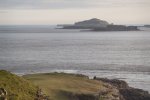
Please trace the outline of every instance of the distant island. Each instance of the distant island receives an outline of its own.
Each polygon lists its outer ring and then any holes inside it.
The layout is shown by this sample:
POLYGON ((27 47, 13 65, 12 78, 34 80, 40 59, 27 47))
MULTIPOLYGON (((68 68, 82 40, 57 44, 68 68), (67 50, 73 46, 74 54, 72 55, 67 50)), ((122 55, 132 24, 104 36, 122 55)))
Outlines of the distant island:
POLYGON ((144 27, 146 27, 150 28, 150 25, 144 25, 144 27))
POLYGON ((68 24, 64 25, 66 24, 62 25, 56 25, 59 26, 63 29, 89 29, 93 31, 137 31, 139 30, 137 26, 132 26, 118 25, 110 24, 106 21, 95 18, 91 18, 93 19, 83 21, 77 22, 71 25, 66 25, 68 24))

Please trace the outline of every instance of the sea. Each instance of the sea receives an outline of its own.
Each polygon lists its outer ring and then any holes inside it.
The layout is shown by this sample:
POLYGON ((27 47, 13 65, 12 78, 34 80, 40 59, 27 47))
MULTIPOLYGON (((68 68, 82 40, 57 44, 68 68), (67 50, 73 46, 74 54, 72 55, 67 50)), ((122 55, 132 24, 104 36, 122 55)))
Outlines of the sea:
POLYGON ((69 73, 82 74, 86 75, 93 79, 94 76, 112 79, 116 79, 125 80, 130 86, 146 90, 150 92, 150 29, 143 30, 139 31, 124 31, 102 32, 95 32, 87 30, 77 30, 57 29, 51 26, 36 26, 36 28, 29 26, 0 26, 0 69, 7 70, 18 75, 31 74, 38 73, 61 72, 69 73), (38 29, 40 31, 34 31, 38 29))

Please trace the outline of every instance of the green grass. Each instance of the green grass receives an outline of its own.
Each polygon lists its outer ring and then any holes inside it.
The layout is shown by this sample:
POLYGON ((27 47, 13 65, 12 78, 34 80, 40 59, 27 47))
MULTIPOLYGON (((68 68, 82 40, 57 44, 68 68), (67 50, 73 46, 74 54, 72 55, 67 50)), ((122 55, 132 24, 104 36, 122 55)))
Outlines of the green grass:
POLYGON ((104 97, 111 97, 114 92, 112 88, 109 88, 107 84, 100 81, 94 80, 92 80, 85 76, 81 75, 72 74, 58 73, 53 73, 37 74, 25 75, 22 77, 12 74, 9 72, 2 70, 0 70, 0 88, 4 88, 8 93, 8 97, 7 95, 8 100, 34 100, 38 87, 39 87, 46 96, 49 96, 50 100, 108 100, 103 98, 104 97), (105 92, 105 95, 103 95, 98 99, 94 99, 98 97, 98 93, 101 91, 101 92, 105 92))
POLYGON ((76 75, 72 74, 58 73, 48 73, 46 74, 38 74, 28 75, 22 76, 26 79, 32 82, 36 85, 43 90, 43 92, 51 98, 51 100, 73 100, 74 97, 75 99, 75 95, 79 95, 83 94, 88 95, 93 95, 97 94, 100 90, 105 90, 105 88, 101 82, 100 81, 92 80, 91 80, 84 76, 76 75))
POLYGON ((7 93, 8 91, 8 97, 7 95, 8 100, 34 100, 37 89, 37 87, 30 82, 29 82, 23 78, 16 75, 12 74, 9 72, 2 70, 0 70, 0 88, 2 88, 6 89, 7 93))

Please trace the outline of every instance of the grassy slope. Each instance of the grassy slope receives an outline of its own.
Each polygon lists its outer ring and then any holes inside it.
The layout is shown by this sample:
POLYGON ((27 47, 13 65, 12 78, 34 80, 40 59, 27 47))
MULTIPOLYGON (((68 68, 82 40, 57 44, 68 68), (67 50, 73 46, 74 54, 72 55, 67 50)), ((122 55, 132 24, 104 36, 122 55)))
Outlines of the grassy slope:
POLYGON ((23 78, 10 73, 11 72, 3 71, 5 70, 0 70, 0 87, 6 89, 6 90, 8 93, 8 100, 34 100, 37 89, 37 87, 36 87, 32 84, 23 78))
POLYGON ((99 92, 99 90, 105 90, 105 88, 101 82, 95 80, 91 80, 86 77, 72 74, 56 73, 51 73, 49 74, 38 74, 28 75, 22 76, 25 78, 31 81, 36 85, 40 87, 46 95, 51 96, 49 97, 53 100, 69 100, 69 97, 68 97, 71 93, 71 95, 76 94, 95 94, 99 92))

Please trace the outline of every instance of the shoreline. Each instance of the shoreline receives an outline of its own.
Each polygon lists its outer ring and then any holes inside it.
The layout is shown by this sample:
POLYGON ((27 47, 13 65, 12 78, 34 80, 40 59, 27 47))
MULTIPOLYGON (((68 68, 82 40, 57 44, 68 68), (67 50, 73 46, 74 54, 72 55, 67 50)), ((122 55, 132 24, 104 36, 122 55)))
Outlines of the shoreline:
POLYGON ((20 76, 31 74, 37 74, 52 73, 56 72, 59 73, 78 74, 82 74, 87 76, 91 79, 95 76, 103 78, 113 79, 117 79, 126 81, 129 85, 130 86, 135 88, 139 88, 150 92, 149 85, 148 86, 149 82, 148 79, 145 79, 149 77, 149 73, 147 72, 126 72, 120 71, 122 72, 115 71, 111 72, 113 71, 101 70, 97 71, 96 69, 96 71, 94 70, 90 71, 92 70, 85 70, 81 71, 75 70, 50 70, 52 71, 45 70, 47 71, 32 72, 21 74, 14 73, 20 76), (132 77, 127 77, 126 75, 130 75, 132 77))
POLYGON ((57 72, 53 73, 49 73, 31 74, 25 75, 21 77, 4 70, 0 70, 0 91, 4 91, 5 95, 1 94, 0 95, 10 98, 12 93, 15 94, 13 97, 22 99, 25 92, 27 99, 29 95, 30 95, 38 100, 40 100, 38 98, 44 98, 41 100, 62 100, 60 99, 67 100, 149 100, 150 98, 150 94, 146 91, 145 90, 131 87, 124 81, 116 79, 101 78, 96 76, 90 79, 88 76, 81 74, 58 73, 57 72), (20 91, 21 86, 22 87, 23 87, 22 91, 20 91), (32 86, 33 90, 31 90, 31 86, 32 86), (30 93, 30 91, 32 91, 32 95, 30 93), (35 88, 38 87, 38 89, 35 88))

